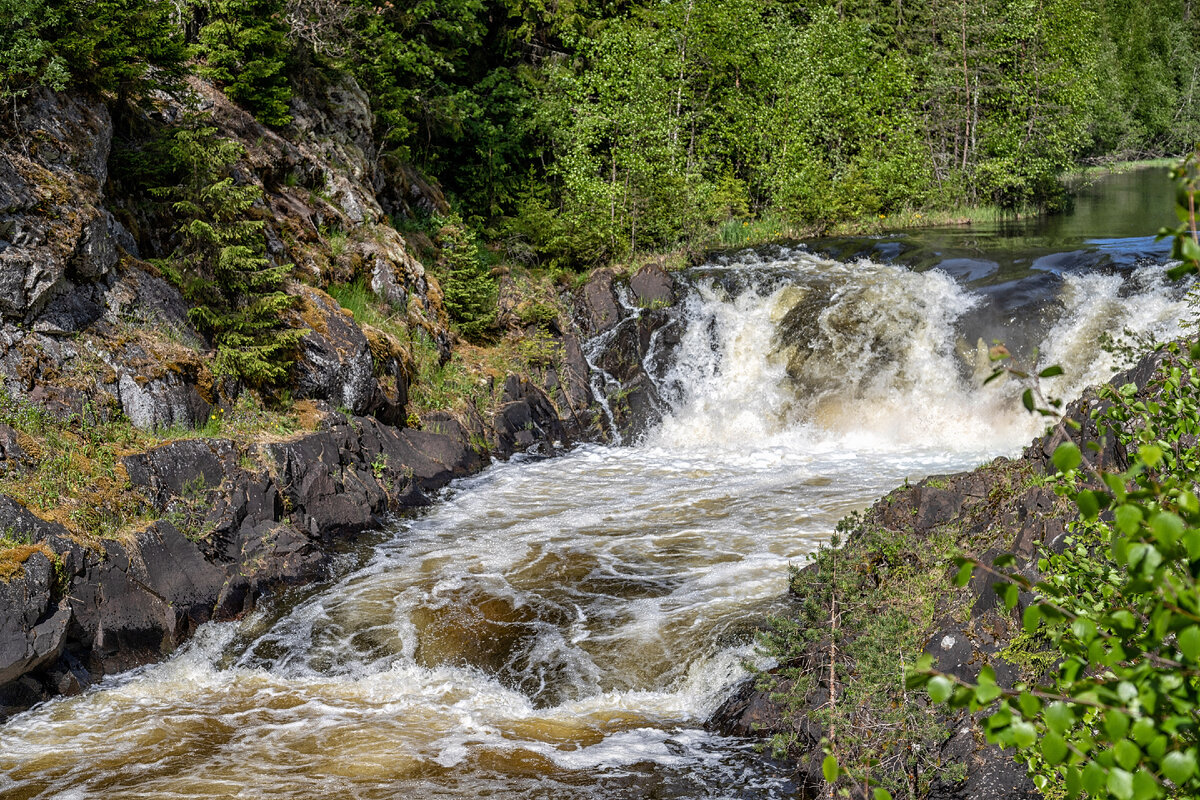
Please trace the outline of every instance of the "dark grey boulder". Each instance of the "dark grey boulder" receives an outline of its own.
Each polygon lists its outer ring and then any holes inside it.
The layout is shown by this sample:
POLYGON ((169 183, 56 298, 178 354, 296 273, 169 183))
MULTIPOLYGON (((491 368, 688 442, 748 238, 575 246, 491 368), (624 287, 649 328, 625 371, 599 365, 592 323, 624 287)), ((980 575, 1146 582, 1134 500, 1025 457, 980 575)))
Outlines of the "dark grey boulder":
POLYGON ((33 551, 21 564, 19 573, 6 581, 0 580, 0 684, 8 683, 29 672, 56 660, 61 652, 71 618, 71 608, 59 605, 55 596, 53 563, 43 552, 33 551))
POLYGON ((629 279, 629 286, 638 305, 644 308, 663 307, 673 305, 676 301, 675 284, 674 279, 659 266, 655 264, 649 264, 642 268, 629 279))

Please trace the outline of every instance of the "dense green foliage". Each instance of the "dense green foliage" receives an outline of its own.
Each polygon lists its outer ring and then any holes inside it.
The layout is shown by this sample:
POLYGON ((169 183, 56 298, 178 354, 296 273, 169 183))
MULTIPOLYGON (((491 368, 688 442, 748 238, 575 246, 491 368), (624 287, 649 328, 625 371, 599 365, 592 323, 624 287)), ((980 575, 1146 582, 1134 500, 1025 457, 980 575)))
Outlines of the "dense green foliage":
POLYGON ((773 735, 771 745, 777 755, 803 755, 804 742, 796 733, 817 727, 825 732, 842 765, 869 766, 873 780, 900 795, 924 796, 934 780, 961 780, 962 765, 943 762, 937 749, 927 744, 944 740, 948 732, 942 722, 908 700, 902 678, 907 657, 909 667, 921 651, 937 610, 937 598, 947 592, 945 575, 959 549, 959 531, 941 530, 925 538, 871 524, 854 514, 842 521, 833 540, 817 549, 804 569, 792 567, 788 590, 793 602, 786 616, 772 617, 757 639, 757 648, 780 666, 760 676, 759 684, 781 703, 789 725, 786 733, 773 735))
POLYGON ((2 0, 0 16, 6 23, 0 27, 0 99, 23 96, 35 85, 58 90, 73 82, 81 86, 115 94, 124 99, 152 85, 173 87, 182 73, 186 53, 183 33, 170 2, 163 0, 2 0))
POLYGON ((243 154, 239 144, 215 137, 215 129, 189 126, 177 130, 169 152, 183 169, 179 185, 161 190, 171 201, 178 223, 178 243, 171 256, 158 262, 159 267, 179 286, 190 305, 189 316, 202 332, 210 335, 216 348, 215 371, 261 387, 277 383, 287 377, 294 349, 304 331, 285 327, 280 315, 294 300, 281 289, 291 265, 274 265, 266 258, 262 221, 248 218, 248 211, 261 192, 256 186, 238 185, 230 174, 230 166, 243 154))
POLYGON ((195 52, 200 59, 197 69, 199 74, 216 82, 231 99, 247 108, 266 124, 284 125, 291 121, 288 104, 292 92, 285 69, 289 46, 283 16, 284 4, 278 0, 200 0, 196 3, 197 13, 203 24, 198 30, 195 52))
POLYGON ((189 48, 196 68, 269 125, 288 124, 290 96, 317 71, 349 71, 370 94, 383 158, 409 161, 440 180, 468 225, 505 244, 511 256, 579 266, 639 251, 697 241, 726 220, 768 214, 813 227, 910 209, 990 203, 1005 207, 1060 207, 1065 199, 1058 177, 1082 159, 1182 152, 1200 135, 1197 63, 1200 25, 1187 0, 1046 0, 930 0, 917 4, 862 0, 766 0, 668 0, 652 3, 600 0, 547 4, 531 0, 197 0, 179 7, 161 0, 0 0, 11 24, 0 35, 0 93, 11 99, 37 84, 58 88, 71 81, 125 94, 140 81, 171 79, 189 48))
POLYGON ((436 267, 442 290, 445 308, 465 337, 477 340, 484 337, 494 324, 496 316, 496 286, 488 267, 482 257, 474 235, 456 214, 449 218, 437 220, 436 242, 441 254, 436 267))

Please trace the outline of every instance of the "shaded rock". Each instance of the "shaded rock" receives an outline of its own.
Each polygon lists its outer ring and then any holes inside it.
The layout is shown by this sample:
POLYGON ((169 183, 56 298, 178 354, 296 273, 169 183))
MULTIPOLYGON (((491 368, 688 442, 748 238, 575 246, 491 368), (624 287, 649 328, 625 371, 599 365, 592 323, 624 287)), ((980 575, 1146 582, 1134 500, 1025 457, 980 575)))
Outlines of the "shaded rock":
POLYGON ((604 269, 595 271, 583 288, 581 299, 581 311, 583 328, 588 335, 593 336, 603 332, 618 323, 623 316, 618 305, 613 283, 615 276, 611 270, 604 269))
POLYGON ((409 219, 450 214, 450 208, 439 186, 425 179, 412 165, 386 155, 381 161, 380 170, 377 176, 376 189, 377 196, 386 213, 395 217, 409 219))
POLYGON ((538 442, 560 444, 567 440, 567 434, 552 403, 546 395, 529 381, 510 375, 506 380, 502 403, 493 415, 491 425, 494 432, 493 449, 503 455, 525 451, 538 442))
POLYGON ((70 276, 75 279, 90 282, 98 280, 109 273, 119 260, 118 230, 124 230, 108 211, 101 211, 98 215, 88 220, 83 226, 68 264, 70 276))
POLYGON ((54 597, 54 570, 51 560, 41 551, 31 551, 25 559, 18 574, 6 581, 0 580, 0 684, 8 683, 31 671, 56 660, 61 652, 72 611, 66 607, 60 607, 54 597))
POLYGON ((1028 775, 1025 765, 1016 761, 1011 752, 1006 752, 994 745, 979 745, 970 724, 961 724, 942 748, 942 756, 946 761, 964 764, 967 768, 967 779, 958 783, 947 783, 936 779, 931 786, 926 800, 1037 800, 1041 798, 1028 775))
MULTIPOLYGON (((723 736, 762 737, 785 731, 788 727, 783 711, 779 704, 771 701, 767 693, 757 688, 753 678, 748 678, 740 683, 709 719, 708 725, 723 736)), ((780 684, 779 692, 790 689, 790 684, 780 684)))
POLYGON ((676 300, 674 279, 659 266, 655 264, 649 264, 641 269, 630 278, 629 286, 638 305, 644 308, 653 308, 669 306, 675 304, 676 300))
POLYGON ((103 296, 105 318, 109 323, 130 322, 137 324, 151 324, 160 329, 169 329, 182 340, 199 346, 203 345, 203 339, 188 318, 188 307, 179 291, 165 280, 141 267, 136 265, 118 274, 120 278, 104 289, 103 296))
POLYGON ((298 358, 294 367, 293 394, 297 399, 323 400, 357 414, 369 412, 371 402, 376 396, 377 385, 373 373, 373 362, 368 341, 363 332, 329 295, 307 286, 296 286, 295 291, 302 301, 301 318, 310 331, 300 341, 298 358))
POLYGON ((33 328, 36 332, 63 335, 82 331, 102 316, 103 310, 93 298, 89 288, 82 289, 69 282, 46 304, 34 323, 33 328))

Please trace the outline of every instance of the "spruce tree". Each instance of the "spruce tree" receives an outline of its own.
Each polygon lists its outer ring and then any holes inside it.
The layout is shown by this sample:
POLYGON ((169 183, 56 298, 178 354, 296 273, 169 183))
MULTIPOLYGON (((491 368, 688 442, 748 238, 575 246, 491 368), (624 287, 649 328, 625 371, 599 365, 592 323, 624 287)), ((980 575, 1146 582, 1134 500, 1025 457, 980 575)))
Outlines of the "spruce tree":
POLYGON ((279 318, 295 299, 282 290, 290 265, 273 265, 266 256, 262 221, 247 218, 248 211, 262 194, 257 186, 237 184, 230 169, 244 151, 238 143, 217 137, 214 127, 183 127, 174 135, 170 151, 187 172, 179 186, 160 190, 159 194, 173 199, 172 208, 179 219, 179 242, 171 256, 157 264, 179 286, 191 307, 188 317, 213 340, 217 351, 215 372, 239 378, 256 387, 278 384, 289 374, 294 347, 305 331, 285 328, 279 318))

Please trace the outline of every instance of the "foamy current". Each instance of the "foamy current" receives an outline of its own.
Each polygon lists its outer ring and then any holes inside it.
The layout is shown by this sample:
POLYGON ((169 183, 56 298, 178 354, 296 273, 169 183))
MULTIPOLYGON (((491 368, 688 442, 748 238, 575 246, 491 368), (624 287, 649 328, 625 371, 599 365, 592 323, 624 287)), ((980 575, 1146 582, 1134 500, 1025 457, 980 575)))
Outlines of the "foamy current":
MULTIPOLYGON (((414 519, 402 520, 347 562, 330 584, 291 595, 242 623, 209 624, 168 662, 112 678, 82 696, 49 702, 0 726, 0 794, 7 798, 407 797, 769 798, 790 796, 794 788, 746 744, 705 733, 701 726, 755 657, 751 633, 767 614, 783 608, 788 568, 829 538, 837 521, 907 479, 962 469, 1021 450, 1041 424, 1021 409, 1015 384, 982 384, 987 348, 971 337, 972 319, 992 302, 946 275, 866 262, 849 264, 778 248, 695 270, 681 312, 687 325, 673 351, 652 353, 652 370, 670 407, 661 423, 631 447, 582 446, 557 459, 499 464, 450 488, 438 505, 414 519)), ((1121 366, 1097 347, 1098 332, 1128 329, 1161 339, 1176 335, 1187 305, 1154 265, 1128 272, 1065 275, 1054 294, 1010 323, 1037 332, 1042 364, 1059 363, 1067 373, 1046 388, 1067 398, 1121 366)))

